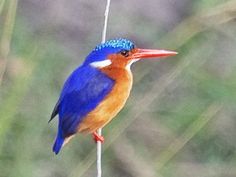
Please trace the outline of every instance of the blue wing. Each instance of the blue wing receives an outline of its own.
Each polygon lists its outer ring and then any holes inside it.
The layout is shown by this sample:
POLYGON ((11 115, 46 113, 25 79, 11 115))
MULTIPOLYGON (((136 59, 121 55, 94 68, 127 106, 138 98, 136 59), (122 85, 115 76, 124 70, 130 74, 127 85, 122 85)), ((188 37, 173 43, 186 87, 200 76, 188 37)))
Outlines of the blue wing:
POLYGON ((70 76, 65 83, 63 88, 59 99, 53 111, 51 119, 56 115, 59 114, 59 118, 58 133, 56 141, 52 150, 57 154, 60 150, 65 138, 75 134, 79 124, 85 116, 95 108, 104 98, 112 89, 114 85, 114 80, 113 80, 97 69, 89 66, 83 66, 76 69, 70 76))

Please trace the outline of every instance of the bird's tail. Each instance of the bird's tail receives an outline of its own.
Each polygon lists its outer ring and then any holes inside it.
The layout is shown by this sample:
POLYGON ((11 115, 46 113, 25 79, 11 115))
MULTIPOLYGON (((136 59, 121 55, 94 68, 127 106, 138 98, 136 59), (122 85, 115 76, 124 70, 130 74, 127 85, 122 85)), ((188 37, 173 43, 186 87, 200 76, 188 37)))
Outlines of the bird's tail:
POLYGON ((65 140, 61 135, 59 131, 57 137, 53 146, 53 152, 56 154, 58 154, 60 151, 64 143, 64 139, 65 140))

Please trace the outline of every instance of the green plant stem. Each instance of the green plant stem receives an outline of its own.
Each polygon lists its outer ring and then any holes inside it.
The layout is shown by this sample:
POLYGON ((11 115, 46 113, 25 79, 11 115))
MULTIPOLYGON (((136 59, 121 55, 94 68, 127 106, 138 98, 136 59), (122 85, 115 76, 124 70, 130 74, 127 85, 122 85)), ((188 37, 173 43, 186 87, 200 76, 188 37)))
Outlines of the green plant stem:
MULTIPOLYGON (((37 62, 31 62, 31 60, 25 59, 25 65, 24 69, 18 76, 14 78, 13 83, 9 91, 9 94, 2 104, 1 108, 0 109, 0 152, 1 150, 3 145, 4 139, 4 137, 8 131, 10 126, 14 120, 14 116, 16 115, 18 107, 19 107, 22 100, 25 94, 28 90, 30 88, 29 85, 30 82, 32 77, 32 74, 37 64, 37 62)), ((36 48, 35 48, 32 53, 30 57, 34 57, 36 52, 36 48)))
POLYGON ((161 170, 165 164, 166 165, 185 145, 204 127, 222 108, 222 105, 218 103, 212 103, 211 105, 206 108, 206 109, 195 121, 190 124, 188 128, 184 131, 182 135, 174 140, 160 155, 157 160, 157 171, 161 170))
POLYGON ((2 65, 0 69, 0 87, 2 82, 2 81, 6 68, 8 59, 8 55, 10 51, 10 47, 13 30, 15 22, 15 18, 16 14, 18 0, 10 0, 9 3, 8 9, 5 21, 3 28, 2 37, 1 36, 0 47, 0 56, 3 61, 1 63, 2 65))
POLYGON ((1 0, 0 3, 0 15, 1 15, 5 2, 5 0, 1 0))
POLYGON ((159 41, 157 42, 165 46, 167 46, 173 48, 178 48, 183 45, 189 40, 199 33, 208 29, 228 22, 235 19, 236 15, 236 0, 232 0, 225 3, 219 5, 215 7, 197 13, 197 14, 190 17, 186 19, 177 26, 166 36, 159 41))

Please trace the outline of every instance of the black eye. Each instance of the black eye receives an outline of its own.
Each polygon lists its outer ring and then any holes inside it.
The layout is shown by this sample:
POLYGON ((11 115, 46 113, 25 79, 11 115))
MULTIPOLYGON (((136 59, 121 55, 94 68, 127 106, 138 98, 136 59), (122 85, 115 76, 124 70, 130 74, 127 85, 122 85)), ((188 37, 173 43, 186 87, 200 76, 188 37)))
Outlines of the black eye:
POLYGON ((120 54, 126 57, 130 56, 129 55, 129 51, 127 50, 123 50, 119 53, 122 53, 120 54))

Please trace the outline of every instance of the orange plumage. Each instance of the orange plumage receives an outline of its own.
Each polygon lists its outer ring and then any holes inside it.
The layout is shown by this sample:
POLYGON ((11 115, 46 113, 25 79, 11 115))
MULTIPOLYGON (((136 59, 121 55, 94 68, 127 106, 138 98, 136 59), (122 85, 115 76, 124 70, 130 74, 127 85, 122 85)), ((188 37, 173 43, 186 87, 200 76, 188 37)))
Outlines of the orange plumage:
POLYGON ((100 70, 103 72, 113 79, 114 81, 115 79, 115 84, 112 90, 98 106, 85 117, 82 121, 79 126, 78 131, 81 132, 91 133, 104 126, 113 118, 114 118, 117 114, 123 107, 125 103, 129 96, 132 85, 132 73, 123 68, 117 67, 108 66, 100 70))
POLYGON ((122 56, 112 55, 108 57, 111 60, 112 64, 106 67, 100 69, 100 70, 115 81, 115 84, 112 90, 99 105, 84 118, 80 124, 77 131, 82 132, 91 133, 95 131, 99 128, 103 127, 110 121, 114 118, 123 107, 125 103, 129 96, 131 88, 132 88, 132 74, 129 69, 125 67, 129 62, 123 59, 122 56))

